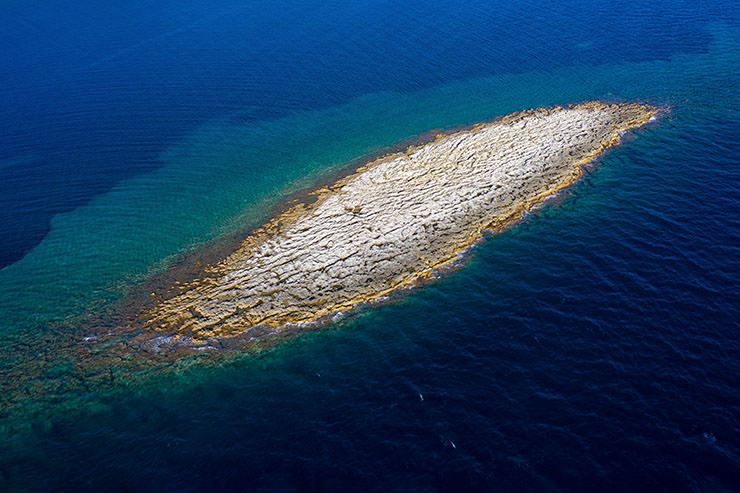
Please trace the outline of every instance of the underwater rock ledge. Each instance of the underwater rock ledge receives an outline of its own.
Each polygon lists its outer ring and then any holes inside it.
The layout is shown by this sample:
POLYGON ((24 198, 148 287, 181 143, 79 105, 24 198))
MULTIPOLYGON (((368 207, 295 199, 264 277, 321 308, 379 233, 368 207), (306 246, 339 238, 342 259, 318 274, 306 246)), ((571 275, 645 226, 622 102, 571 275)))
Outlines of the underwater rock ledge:
POLYGON ((564 107, 540 108, 512 114, 456 132, 437 136, 431 141, 369 161, 352 174, 308 194, 312 200, 289 207, 249 235, 231 254, 204 268, 201 276, 178 288, 175 294, 148 305, 136 316, 142 331, 138 339, 153 348, 181 346, 210 348, 213 341, 234 338, 246 340, 292 326, 316 323, 429 277, 441 267, 448 265, 482 236, 486 230, 501 231, 552 194, 572 184, 582 175, 583 165, 595 159, 604 149, 619 144, 622 132, 646 123, 660 111, 656 107, 642 103, 612 104, 594 101, 564 107))

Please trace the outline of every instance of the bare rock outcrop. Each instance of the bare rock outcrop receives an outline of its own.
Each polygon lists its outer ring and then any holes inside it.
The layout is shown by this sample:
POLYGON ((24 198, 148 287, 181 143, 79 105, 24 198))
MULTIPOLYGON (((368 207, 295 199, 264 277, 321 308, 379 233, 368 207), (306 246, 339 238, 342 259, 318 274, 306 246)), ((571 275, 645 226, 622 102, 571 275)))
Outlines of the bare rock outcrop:
POLYGON ((606 148, 619 143, 621 132, 647 122, 659 110, 646 104, 612 104, 589 102, 573 106, 536 109, 510 115, 457 132, 438 136, 433 141, 373 160, 332 185, 312 192, 316 201, 286 209, 245 239, 236 251, 204 269, 203 275, 169 298, 158 301, 143 314, 149 336, 199 344, 215 338, 243 337, 257 328, 274 330, 290 324, 311 322, 376 298, 429 276, 436 269, 454 260, 487 230, 499 231, 516 221, 522 213, 580 178, 582 167, 606 148))

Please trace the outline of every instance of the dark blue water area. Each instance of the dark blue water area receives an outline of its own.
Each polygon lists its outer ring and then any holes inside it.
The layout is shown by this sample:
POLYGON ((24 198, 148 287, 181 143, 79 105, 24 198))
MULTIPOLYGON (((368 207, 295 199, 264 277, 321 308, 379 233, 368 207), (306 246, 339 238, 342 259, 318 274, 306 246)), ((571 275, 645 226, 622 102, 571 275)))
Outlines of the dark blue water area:
POLYGON ((636 3, 617 9, 608 2, 563 3, 453 2, 220 2, 214 5, 197 2, 129 2, 106 5, 90 1, 33 3, 8 1, 1 8, 0 43, 4 46, 0 76, 0 159, 10 160, 0 168, 0 266, 15 262, 43 239, 53 216, 74 209, 124 179, 160 166, 158 156, 168 145, 203 122, 237 111, 242 119, 263 120, 296 111, 336 105, 363 94, 387 90, 406 91, 476 76, 552 68, 575 63, 593 64, 662 59, 678 53, 696 53, 704 51, 711 37, 702 26, 704 22, 736 19, 734 6, 719 2, 682 2, 636 3))

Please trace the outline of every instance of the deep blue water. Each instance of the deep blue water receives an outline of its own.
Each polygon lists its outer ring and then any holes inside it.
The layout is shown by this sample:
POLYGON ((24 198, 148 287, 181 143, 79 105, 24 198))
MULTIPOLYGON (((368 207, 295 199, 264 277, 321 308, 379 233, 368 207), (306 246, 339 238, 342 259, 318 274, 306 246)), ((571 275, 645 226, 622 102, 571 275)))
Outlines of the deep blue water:
POLYGON ((740 128, 740 3, 727 1, 647 2, 417 2, 129 2, 118 4, 7 1, 0 8, 0 125, 0 391, 18 387, 15 368, 43 368, 22 387, 28 398, 0 404, 0 491, 394 490, 609 491, 740 491, 740 128), (73 317, 99 310, 177 254, 226 232, 257 224, 282 196, 332 174, 349 160, 433 128, 451 127, 530 107, 598 99, 646 101, 670 106, 671 113, 607 154, 569 193, 512 230, 484 241, 464 268, 391 304, 370 309, 326 329, 304 335, 259 356, 247 355, 216 365, 189 365, 157 377, 114 383, 107 389, 87 385, 75 362, 57 356, 54 340, 81 331, 73 317))

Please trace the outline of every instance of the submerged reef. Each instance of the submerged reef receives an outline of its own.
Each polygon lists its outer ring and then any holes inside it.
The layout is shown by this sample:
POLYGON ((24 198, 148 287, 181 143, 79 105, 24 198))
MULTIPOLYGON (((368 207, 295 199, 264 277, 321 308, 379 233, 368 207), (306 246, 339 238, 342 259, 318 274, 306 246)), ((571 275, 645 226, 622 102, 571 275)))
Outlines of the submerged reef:
POLYGON ((580 178, 584 167, 605 149, 618 144, 623 131, 642 125, 658 113, 657 107, 639 103, 615 104, 588 102, 565 107, 540 108, 516 113, 458 131, 435 136, 431 141, 374 159, 334 183, 308 193, 308 199, 288 207, 241 241, 231 253, 203 267, 199 275, 140 308, 134 318, 139 342, 154 348, 182 346, 210 348, 229 340, 246 341, 287 328, 317 324, 363 303, 376 301, 394 291, 430 278, 441 268, 450 265, 487 231, 497 232, 515 223, 524 213, 580 178))
POLYGON ((53 324, 45 334, 7 346, 6 356, 13 364, 0 369, 0 433, 6 421, 27 428, 26 415, 39 412, 41 402, 52 404, 42 412, 54 413, 86 405, 93 390, 121 391, 171 373, 205 365, 218 365, 274 346, 282 340, 332 320, 363 304, 384 301, 393 293, 435 278, 440 271, 459 265, 463 254, 487 233, 503 231, 554 194, 578 180, 585 167, 605 149, 619 143, 624 132, 644 124, 663 110, 642 103, 614 104, 589 102, 571 106, 533 109, 430 137, 427 141, 370 160, 326 185, 295 198, 258 229, 221 238, 173 261, 169 267, 136 287, 115 303, 53 324))

